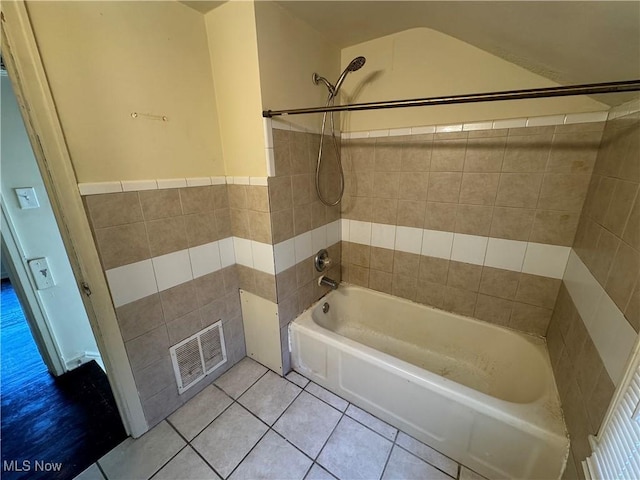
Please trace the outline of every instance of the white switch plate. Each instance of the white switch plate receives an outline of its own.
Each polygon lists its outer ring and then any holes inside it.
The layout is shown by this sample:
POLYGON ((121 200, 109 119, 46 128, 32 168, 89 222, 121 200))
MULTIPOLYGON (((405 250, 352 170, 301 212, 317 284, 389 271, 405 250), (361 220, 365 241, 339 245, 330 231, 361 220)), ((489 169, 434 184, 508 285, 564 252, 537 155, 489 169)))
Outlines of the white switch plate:
POLYGON ((46 258, 38 258, 27 261, 33 275, 36 285, 37 289, 41 290, 49 288, 55 286, 55 282, 52 275, 46 258))
POLYGON ((24 188, 15 188, 14 190, 18 199, 21 209, 31 209, 40 207, 36 194, 34 187, 26 187, 24 188))

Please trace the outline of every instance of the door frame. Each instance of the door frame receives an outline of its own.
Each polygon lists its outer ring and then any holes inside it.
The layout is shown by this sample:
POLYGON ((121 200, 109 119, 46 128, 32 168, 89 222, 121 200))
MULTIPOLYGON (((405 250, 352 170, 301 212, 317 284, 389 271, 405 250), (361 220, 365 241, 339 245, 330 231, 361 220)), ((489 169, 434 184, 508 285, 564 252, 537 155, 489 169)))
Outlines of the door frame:
POLYGON ((4 196, 0 193, 1 224, 1 232, 0 246, 5 267, 11 284, 18 298, 31 333, 42 359, 50 373, 57 377, 65 372, 65 367, 58 344, 53 334, 42 304, 27 270, 26 263, 27 259, 15 233, 15 229, 6 211, 4 196))
POLYGON ((118 324, 113 304, 86 215, 65 137, 40 55, 25 3, 21 1, 11 1, 0 4, 0 20, 2 24, 2 54, 23 118, 24 122, 65 247, 93 333, 105 366, 110 384, 126 431, 135 438, 149 430, 118 324))

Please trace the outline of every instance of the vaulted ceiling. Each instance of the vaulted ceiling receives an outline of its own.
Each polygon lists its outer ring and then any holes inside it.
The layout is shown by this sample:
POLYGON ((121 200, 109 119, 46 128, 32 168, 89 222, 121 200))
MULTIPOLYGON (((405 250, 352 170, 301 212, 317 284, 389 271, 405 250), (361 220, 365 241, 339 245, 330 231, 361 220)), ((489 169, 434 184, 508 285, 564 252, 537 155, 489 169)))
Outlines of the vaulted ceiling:
MULTIPOLYGON (((278 0, 280 5, 324 35, 328 39, 341 48, 411 28, 426 27, 439 31, 477 47, 561 84, 577 84, 636 79, 640 78, 640 2, 608 1, 530 1, 491 1, 487 2, 447 1, 350 1, 278 0)), ((222 2, 184 1, 189 5, 203 12, 215 7, 222 2)), ((620 96, 599 96, 599 101, 619 103, 620 96)))

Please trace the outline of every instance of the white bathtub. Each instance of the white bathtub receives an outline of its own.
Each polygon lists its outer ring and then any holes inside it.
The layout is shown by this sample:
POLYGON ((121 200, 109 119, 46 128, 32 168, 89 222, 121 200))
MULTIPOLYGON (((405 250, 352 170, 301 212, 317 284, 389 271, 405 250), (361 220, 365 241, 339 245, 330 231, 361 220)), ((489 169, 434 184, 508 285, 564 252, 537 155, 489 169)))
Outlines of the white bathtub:
POLYGON ((459 462, 490 478, 552 479, 560 477, 568 454, 569 444, 545 343, 538 338, 366 289, 343 284, 297 318, 290 326, 292 364, 295 370, 459 462), (325 301, 330 307, 328 313, 321 311, 325 301))

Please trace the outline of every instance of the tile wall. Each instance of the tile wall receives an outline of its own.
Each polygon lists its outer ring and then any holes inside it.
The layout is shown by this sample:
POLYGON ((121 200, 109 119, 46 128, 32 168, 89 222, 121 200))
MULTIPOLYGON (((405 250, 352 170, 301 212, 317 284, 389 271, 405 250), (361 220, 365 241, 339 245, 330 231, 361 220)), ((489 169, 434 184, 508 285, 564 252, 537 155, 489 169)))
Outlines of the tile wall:
POLYGON ((572 254, 547 334, 548 345, 571 439, 572 454, 570 460, 575 463, 567 466, 567 478, 585 478, 580 462, 591 453, 587 437, 597 433, 621 376, 628 353, 633 346, 640 326, 640 297, 639 293, 640 259, 640 207, 638 195, 640 178, 640 117, 638 112, 607 121, 578 228, 572 254))
MULTIPOLYGON (((340 206, 328 207, 320 202, 315 190, 315 171, 320 139, 318 134, 273 128, 273 141, 275 176, 268 178, 272 232, 274 247, 276 278, 276 291, 283 346, 288 343, 288 331, 286 327, 296 316, 326 293, 329 289, 318 285, 318 279, 322 274, 314 269, 314 257, 320 249, 327 248, 332 265, 324 274, 337 281, 341 281, 340 206)), ((339 177, 334 150, 329 138, 325 137, 323 159, 320 175, 320 189, 326 199, 333 200, 339 193, 339 177)), ((286 368, 289 364, 288 349, 283 347, 283 359, 286 368)))
POLYGON ((101 261, 111 290, 119 325, 149 426, 156 424, 244 356, 244 339, 238 291, 240 276, 235 264, 231 234, 232 228, 226 185, 209 186, 102 194, 83 197, 101 261), (178 396, 168 348, 218 320, 223 320, 228 359, 228 364, 209 378, 178 396))
POLYGON ((346 172, 346 194, 342 206, 342 217, 381 230, 395 227, 395 239, 386 244, 369 241, 355 241, 365 246, 354 246, 353 235, 343 233, 343 279, 439 307, 539 334, 546 332, 564 266, 557 272, 536 269, 537 262, 527 262, 525 257, 542 248, 565 262, 575 234, 605 124, 598 123, 496 129, 343 140, 343 156, 346 172), (499 295, 487 293, 487 280, 491 275, 509 278, 512 286, 499 295), (398 234, 421 235, 422 244, 414 249, 398 247, 398 234), (544 299, 534 301, 525 292, 533 286, 544 299), (491 257, 491 244, 499 257, 491 257), (402 250, 414 253, 409 258, 402 250))

